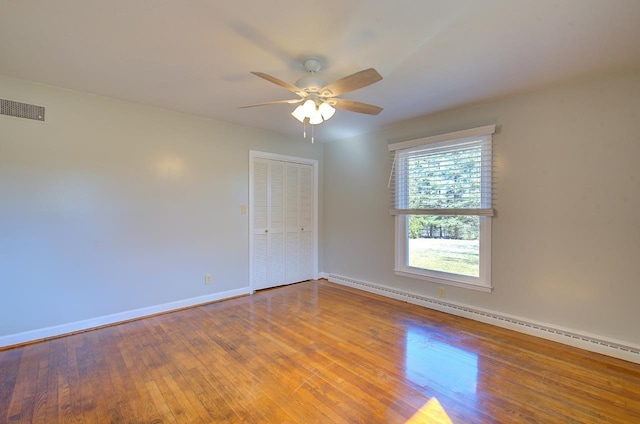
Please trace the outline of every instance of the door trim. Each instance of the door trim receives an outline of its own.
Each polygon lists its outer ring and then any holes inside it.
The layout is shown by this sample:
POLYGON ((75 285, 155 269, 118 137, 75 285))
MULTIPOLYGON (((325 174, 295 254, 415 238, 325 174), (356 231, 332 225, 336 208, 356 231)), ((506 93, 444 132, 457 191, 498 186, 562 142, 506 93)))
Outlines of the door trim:
POLYGON ((311 165, 313 168, 314 204, 313 233, 313 278, 318 279, 318 197, 318 160, 284 155, 253 150, 249 150, 249 229, 249 288, 251 293, 255 292, 254 287, 253 248, 254 250, 253 231, 253 221, 254 213, 253 196, 254 178, 253 167, 255 159, 265 159, 289 163, 311 165))

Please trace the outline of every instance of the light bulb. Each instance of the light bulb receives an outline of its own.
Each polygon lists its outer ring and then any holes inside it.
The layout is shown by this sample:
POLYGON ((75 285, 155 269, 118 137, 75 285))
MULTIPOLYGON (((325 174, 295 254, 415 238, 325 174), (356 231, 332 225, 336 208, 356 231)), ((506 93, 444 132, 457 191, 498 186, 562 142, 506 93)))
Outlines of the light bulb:
POLYGON ((302 106, 304 113, 306 117, 310 118, 315 114, 317 109, 316 106, 315 101, 311 99, 307 99, 302 106))
POLYGON ((296 107, 296 108, 291 114, 292 116, 301 122, 303 122, 306 117, 303 105, 300 105, 296 107))
POLYGON ((329 119, 333 116, 335 112, 335 108, 333 107, 328 103, 324 102, 319 106, 318 110, 321 114, 323 118, 325 121, 329 119))

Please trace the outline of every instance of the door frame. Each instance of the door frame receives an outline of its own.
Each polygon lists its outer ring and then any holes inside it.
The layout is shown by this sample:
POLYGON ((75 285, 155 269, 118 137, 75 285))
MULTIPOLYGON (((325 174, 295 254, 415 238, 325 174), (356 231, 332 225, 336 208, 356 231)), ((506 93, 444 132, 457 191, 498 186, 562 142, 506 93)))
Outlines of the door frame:
POLYGON ((250 293, 254 293, 254 278, 253 257, 254 249, 253 230, 254 204, 253 200, 254 192, 254 159, 262 159, 278 161, 288 163, 310 165, 313 167, 313 185, 314 193, 313 197, 314 205, 313 211, 314 215, 313 222, 313 279, 318 278, 318 200, 318 160, 271 153, 253 150, 249 150, 249 229, 249 285, 250 293))

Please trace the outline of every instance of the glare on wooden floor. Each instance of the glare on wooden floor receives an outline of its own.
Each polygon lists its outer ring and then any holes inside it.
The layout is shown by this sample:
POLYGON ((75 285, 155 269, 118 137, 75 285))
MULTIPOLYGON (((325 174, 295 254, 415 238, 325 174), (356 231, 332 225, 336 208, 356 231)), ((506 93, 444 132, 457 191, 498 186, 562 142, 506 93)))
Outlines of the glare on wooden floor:
POLYGON ((436 397, 432 397, 411 417, 407 420, 405 424, 420 424, 424 423, 445 424, 453 424, 452 420, 449 417, 445 410, 436 397))

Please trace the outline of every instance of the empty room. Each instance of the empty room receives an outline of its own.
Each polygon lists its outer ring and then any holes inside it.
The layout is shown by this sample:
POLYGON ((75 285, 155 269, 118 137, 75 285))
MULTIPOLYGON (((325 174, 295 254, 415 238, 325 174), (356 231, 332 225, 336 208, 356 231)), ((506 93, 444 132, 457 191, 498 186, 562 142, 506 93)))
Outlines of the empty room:
POLYGON ((310 2, 241 0, 135 1, 7 0, 0 2, 0 423, 640 423, 640 16, 639 0, 369 0, 310 2))

